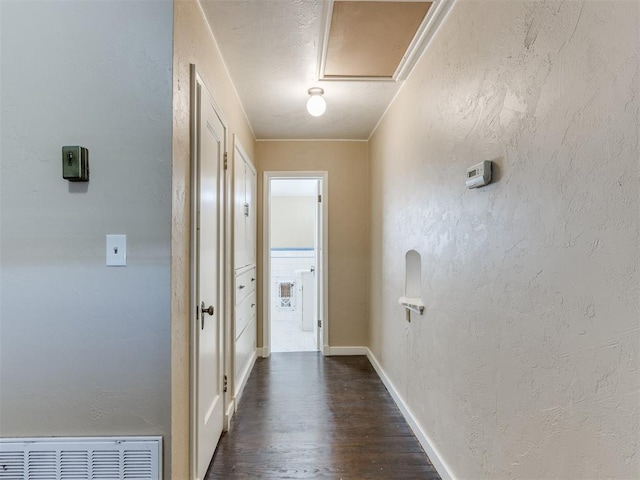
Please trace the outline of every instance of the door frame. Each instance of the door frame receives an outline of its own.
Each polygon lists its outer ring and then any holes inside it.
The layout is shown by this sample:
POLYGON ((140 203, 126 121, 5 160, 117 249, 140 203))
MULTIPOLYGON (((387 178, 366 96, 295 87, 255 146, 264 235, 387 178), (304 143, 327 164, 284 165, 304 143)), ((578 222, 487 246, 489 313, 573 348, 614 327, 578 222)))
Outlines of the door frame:
MULTIPOLYGON (((221 109, 200 75, 198 74, 195 64, 190 64, 190 183, 189 242, 190 246, 189 275, 190 285, 189 298, 190 302, 189 311, 189 345, 190 366, 189 381, 189 437, 190 451, 189 456, 190 478, 197 478, 197 424, 198 420, 197 399, 197 377, 196 366, 198 358, 197 344, 199 321, 197 309, 197 287, 198 283, 197 252, 197 209, 199 188, 198 137, 198 120, 200 114, 198 100, 198 89, 208 96, 224 128, 224 147, 223 157, 227 156, 229 124, 221 109)), ((221 325, 219 342, 221 351, 221 372, 227 376, 227 337, 229 333, 226 311, 228 307, 226 295, 228 263, 227 259, 228 251, 226 222, 228 217, 227 186, 228 180, 223 158, 220 162, 218 181, 218 202, 219 214, 218 237, 218 302, 217 309, 221 325)), ((223 392, 223 411, 225 414, 229 398, 227 392, 223 392)), ((226 423, 223 417, 223 428, 226 423)))
POLYGON ((265 171, 263 177, 263 249, 262 316, 263 338, 262 358, 270 357, 271 351, 271 287, 270 283, 271 275, 270 248, 270 201, 271 195, 269 182, 273 179, 313 179, 320 180, 322 185, 322 236, 322 281, 321 285, 322 291, 322 345, 318 345, 318 350, 325 356, 330 355, 329 334, 330 323, 329 314, 328 280, 329 272, 329 243, 328 212, 329 196, 328 171, 265 171))

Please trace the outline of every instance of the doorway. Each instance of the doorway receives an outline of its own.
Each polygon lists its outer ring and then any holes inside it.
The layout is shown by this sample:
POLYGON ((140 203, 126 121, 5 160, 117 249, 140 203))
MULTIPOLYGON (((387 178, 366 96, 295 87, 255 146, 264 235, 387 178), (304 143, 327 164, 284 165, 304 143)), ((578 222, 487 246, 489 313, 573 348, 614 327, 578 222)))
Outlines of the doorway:
POLYGON ((191 281, 191 376, 190 380, 191 398, 191 470, 193 479, 203 479, 223 430, 225 392, 223 382, 224 360, 224 278, 224 178, 224 157, 226 150, 227 124, 206 86, 192 64, 191 69, 191 128, 192 134, 191 157, 191 222, 190 231, 192 256, 190 261, 191 281))
POLYGON ((265 172, 264 259, 264 321, 263 356, 267 356, 272 352, 326 351, 328 324, 325 314, 326 310, 326 235, 327 177, 326 172, 265 172))

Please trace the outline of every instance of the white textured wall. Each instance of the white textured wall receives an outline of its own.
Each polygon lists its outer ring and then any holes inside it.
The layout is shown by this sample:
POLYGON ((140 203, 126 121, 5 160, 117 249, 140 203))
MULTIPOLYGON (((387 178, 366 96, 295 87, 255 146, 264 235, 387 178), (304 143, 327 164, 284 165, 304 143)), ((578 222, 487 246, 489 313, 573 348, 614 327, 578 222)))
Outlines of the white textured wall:
POLYGON ((163 435, 168 449, 170 428, 170 286, 172 87, 172 34, 173 6, 171 1, 122 1, 114 2, 1 0, 1 117, 2 123, 0 221, 0 436, 116 435, 163 435), (89 184, 72 184, 61 178, 61 146, 78 144, 89 148, 91 177, 89 184), (105 268, 105 236, 108 232, 128 234, 128 267, 105 268))
POLYGON ((315 243, 315 220, 317 201, 316 197, 282 197, 272 196, 270 205, 271 237, 271 248, 313 248, 315 243))
POLYGON ((640 101, 639 88, 640 3, 633 1, 540 2, 459 0, 371 140, 372 253, 370 342, 374 353, 456 477, 471 479, 534 479, 640 478, 639 431, 639 219, 640 215, 639 142, 640 101), (424 316, 407 323, 397 301, 403 290, 405 252, 415 248, 422 256, 424 316), (464 188, 465 168, 488 158, 497 164, 496 183, 472 192, 464 188))

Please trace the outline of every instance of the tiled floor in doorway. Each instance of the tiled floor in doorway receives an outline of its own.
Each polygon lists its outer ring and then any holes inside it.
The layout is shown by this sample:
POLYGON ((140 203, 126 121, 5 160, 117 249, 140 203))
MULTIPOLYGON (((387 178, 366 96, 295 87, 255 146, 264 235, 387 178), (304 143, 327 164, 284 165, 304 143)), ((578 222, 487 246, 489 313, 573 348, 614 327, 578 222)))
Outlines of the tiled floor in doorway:
POLYGON ((271 352, 295 352, 316 351, 317 349, 313 331, 303 331, 301 327, 301 317, 299 313, 282 311, 272 312, 271 323, 271 352))

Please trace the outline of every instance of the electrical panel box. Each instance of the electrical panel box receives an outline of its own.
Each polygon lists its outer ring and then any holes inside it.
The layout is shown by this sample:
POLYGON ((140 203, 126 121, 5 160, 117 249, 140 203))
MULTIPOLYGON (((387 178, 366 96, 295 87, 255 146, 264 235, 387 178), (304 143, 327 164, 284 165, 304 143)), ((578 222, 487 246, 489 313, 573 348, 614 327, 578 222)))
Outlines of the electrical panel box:
POLYGON ((466 184, 467 188, 477 188, 488 184, 491 182, 492 172, 492 161, 484 161, 467 169, 467 173, 466 184))
POLYGON ((84 182, 89 181, 89 158, 88 149, 80 146, 62 146, 62 175, 64 179, 75 182, 84 182))

